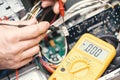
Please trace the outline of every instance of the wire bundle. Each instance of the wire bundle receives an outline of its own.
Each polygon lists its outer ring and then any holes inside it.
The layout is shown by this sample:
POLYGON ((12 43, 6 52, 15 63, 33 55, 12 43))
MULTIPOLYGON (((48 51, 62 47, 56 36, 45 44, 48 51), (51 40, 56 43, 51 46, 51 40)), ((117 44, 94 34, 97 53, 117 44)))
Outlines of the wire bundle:
MULTIPOLYGON (((65 12, 64 21, 66 21, 78 14, 82 16, 83 18, 84 16, 84 19, 80 18, 83 19, 78 21, 80 22, 92 16, 91 15, 89 16, 85 16, 88 15, 91 13, 92 15, 95 14, 94 15, 100 12, 102 11, 100 10, 105 10, 107 4, 108 7, 112 7, 112 5, 108 3, 110 0, 80 0, 80 1, 73 5, 65 12), (94 11, 95 13, 93 13, 94 11)), ((63 23, 62 20, 62 18, 59 18, 59 19, 55 21, 52 25, 59 26, 63 23)))

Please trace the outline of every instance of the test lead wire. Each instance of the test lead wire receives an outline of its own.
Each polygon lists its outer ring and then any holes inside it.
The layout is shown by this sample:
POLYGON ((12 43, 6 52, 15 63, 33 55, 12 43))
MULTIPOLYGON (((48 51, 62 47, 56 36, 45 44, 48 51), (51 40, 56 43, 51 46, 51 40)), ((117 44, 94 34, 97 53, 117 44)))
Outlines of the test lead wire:
POLYGON ((64 6, 62 0, 59 0, 59 8, 60 14, 62 18, 64 24, 65 26, 64 17, 65 13, 64 6))

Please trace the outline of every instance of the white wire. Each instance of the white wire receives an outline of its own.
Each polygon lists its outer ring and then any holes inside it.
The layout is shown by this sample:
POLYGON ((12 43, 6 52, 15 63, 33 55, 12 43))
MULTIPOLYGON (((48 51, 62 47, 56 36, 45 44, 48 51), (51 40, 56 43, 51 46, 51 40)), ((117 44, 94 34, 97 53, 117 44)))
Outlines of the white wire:
POLYGON ((26 19, 29 15, 33 17, 35 16, 31 13, 29 12, 20 20, 26 20, 26 19))
POLYGON ((38 3, 34 5, 30 12, 34 10, 41 2, 40 0, 38 3))
POLYGON ((40 9, 40 7, 37 8, 39 9, 35 12, 35 16, 32 14, 32 12, 41 2, 41 0, 38 2, 38 3, 33 6, 30 12, 26 13, 26 15, 22 18, 21 19, 21 20, 25 20, 30 14, 33 18, 34 17, 36 16, 40 9))
POLYGON ((75 4, 66 11, 71 12, 69 11, 73 10, 78 7, 81 7, 83 5, 84 7, 86 3, 88 5, 94 2, 99 2, 97 3, 101 2, 105 4, 109 4, 110 6, 110 4, 106 2, 108 2, 111 0, 100 1, 102 0, 82 0, 84 1, 80 1, 75 4))
POLYGON ((80 5, 72 10, 70 10, 66 11, 66 14, 72 12, 74 12, 81 9, 86 7, 87 6, 91 5, 99 1, 92 1, 94 2, 85 3, 80 5))
POLYGON ((68 17, 65 19, 69 20, 68 19, 80 13, 83 13, 84 11, 87 12, 94 10, 96 8, 102 7, 105 6, 104 4, 100 5, 96 4, 96 5, 82 9, 78 11, 77 11, 71 15, 71 17, 70 16, 70 15, 65 16, 68 17))
POLYGON ((39 11, 40 11, 40 8, 35 12, 34 17, 36 17, 37 16, 39 11))
POLYGON ((29 15, 33 17, 35 16, 31 13, 29 12, 20 20, 25 20, 29 15))
POLYGON ((62 59, 64 59, 66 57, 68 50, 67 38, 65 36, 65 54, 62 59))
MULTIPOLYGON (((73 25, 77 24, 85 20, 86 19, 90 18, 90 17, 95 15, 105 10, 105 7, 102 7, 94 11, 89 10, 91 11, 87 11, 81 12, 81 18, 80 18, 77 20, 76 21, 73 25), (88 13, 89 13, 89 14, 88 15, 88 13)), ((93 8, 93 10, 94 10, 94 9, 93 8)), ((70 27, 71 27, 71 26, 70 25, 70 27)))
POLYGON ((102 0, 98 0, 98 1, 111 7, 113 7, 110 3, 106 3, 108 2, 102 0))
POLYGON ((70 12, 70 11, 75 9, 75 8, 80 6, 83 5, 85 4, 83 3, 88 3, 94 1, 92 0, 82 0, 84 1, 80 1, 73 5, 71 6, 73 7, 71 7, 66 11, 70 12))

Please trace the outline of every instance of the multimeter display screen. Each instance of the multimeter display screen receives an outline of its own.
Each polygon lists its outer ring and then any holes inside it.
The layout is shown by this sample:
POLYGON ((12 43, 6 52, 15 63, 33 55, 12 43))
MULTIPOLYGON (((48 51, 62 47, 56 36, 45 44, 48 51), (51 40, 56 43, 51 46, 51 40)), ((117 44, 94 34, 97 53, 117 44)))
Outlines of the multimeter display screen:
POLYGON ((108 51, 103 49, 102 48, 98 46, 93 43, 89 42, 91 41, 86 40, 84 41, 83 42, 80 46, 80 49, 93 56, 100 60, 104 61, 106 58, 108 54, 108 51))

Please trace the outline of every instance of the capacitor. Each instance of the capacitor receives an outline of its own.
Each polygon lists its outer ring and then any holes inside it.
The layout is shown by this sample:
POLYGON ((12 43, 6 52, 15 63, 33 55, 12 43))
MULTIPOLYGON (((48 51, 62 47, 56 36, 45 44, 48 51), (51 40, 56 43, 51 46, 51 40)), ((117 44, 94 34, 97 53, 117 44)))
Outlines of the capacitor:
POLYGON ((50 40, 49 42, 52 47, 55 47, 55 43, 54 40, 50 40))

